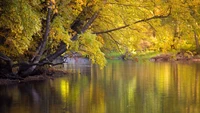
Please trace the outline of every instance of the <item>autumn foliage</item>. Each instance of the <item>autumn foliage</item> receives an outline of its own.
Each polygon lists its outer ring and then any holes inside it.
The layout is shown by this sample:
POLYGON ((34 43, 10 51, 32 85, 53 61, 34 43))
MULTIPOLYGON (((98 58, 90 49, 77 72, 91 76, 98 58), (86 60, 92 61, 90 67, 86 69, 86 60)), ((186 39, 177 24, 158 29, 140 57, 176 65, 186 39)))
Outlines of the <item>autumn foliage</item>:
MULTIPOLYGON (((76 52, 88 57, 93 63, 98 63, 102 69, 105 66, 106 62, 104 55, 111 51, 116 51, 122 54, 137 54, 143 52, 155 51, 162 52, 171 52, 176 53, 184 51, 189 51, 194 54, 198 54, 200 49, 199 47, 200 23, 200 2, 197 0, 193 1, 167 0, 169 1, 161 0, 83 0, 4 0, 0 0, 0 56, 1 64, 10 65, 10 69, 17 66, 24 66, 22 62, 26 62, 28 68, 24 69, 32 72, 38 66, 42 66, 45 64, 51 64, 52 61, 59 56, 76 52)), ((7 70, 1 67, 1 70, 7 70)))

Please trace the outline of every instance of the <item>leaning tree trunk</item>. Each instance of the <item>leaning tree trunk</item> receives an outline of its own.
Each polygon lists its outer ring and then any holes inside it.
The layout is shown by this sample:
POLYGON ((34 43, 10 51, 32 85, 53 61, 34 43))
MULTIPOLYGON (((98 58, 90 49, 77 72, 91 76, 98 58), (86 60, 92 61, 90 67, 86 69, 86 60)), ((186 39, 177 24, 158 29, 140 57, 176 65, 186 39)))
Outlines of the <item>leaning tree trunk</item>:
MULTIPOLYGON (((55 53, 49 55, 45 58, 40 61, 42 63, 50 61, 52 61, 59 56, 65 52, 66 52, 67 48, 66 50, 66 44, 62 42, 61 41, 60 46, 55 53)), ((98 11, 96 11, 88 21, 83 27, 81 30, 81 33, 83 33, 88 29, 98 16, 100 12, 100 10, 98 11)), ((156 15, 152 17, 139 20, 133 23, 134 24, 141 23, 139 22, 144 22, 159 18, 166 18, 170 16, 171 14, 171 8, 169 8, 169 13, 165 15, 156 15)), ((125 28, 131 26, 129 25, 130 24, 126 25, 113 29, 105 31, 98 32, 92 33, 95 34, 101 34, 111 32, 125 28)), ((78 34, 77 34, 70 39, 73 41, 74 41, 78 39, 78 34)))
MULTIPOLYGON (((62 43, 61 41, 60 46, 56 52, 54 53, 49 55, 45 58, 40 61, 42 63, 49 62, 50 61, 51 62, 55 59, 61 55, 65 52, 67 51, 66 46, 66 45, 63 41, 62 43)), ((95 12, 86 24, 85 24, 81 30, 81 33, 84 33, 91 25, 98 16, 99 15, 99 11, 98 11, 96 12, 95 12)), ((78 39, 78 34, 77 34, 70 39, 73 41, 74 41, 78 39)))
MULTIPOLYGON (((50 18, 51 8, 48 8, 47 21, 46 26, 46 30, 44 36, 43 41, 40 46, 38 51, 39 51, 37 56, 34 58, 32 58, 33 62, 30 62, 32 63, 27 65, 27 69, 22 68, 21 72, 20 70, 19 72, 21 77, 25 77, 31 74, 35 69, 37 65, 43 64, 47 64, 51 62, 55 59, 62 54, 67 51, 66 46, 66 44, 62 42, 61 41, 60 46, 57 51, 53 54, 52 54, 41 60, 41 58, 44 52, 46 45, 46 44, 48 41, 48 37, 50 25, 50 20, 51 22, 50 18)), ((100 11, 96 12, 93 15, 86 24, 81 30, 82 33, 84 33, 94 21, 98 16, 99 12, 100 11)), ((73 41, 74 41, 78 39, 78 34, 75 35, 75 36, 70 39, 73 41)))
MULTIPOLYGON (((52 9, 51 5, 52 7, 52 2, 50 2, 50 5, 47 10, 48 11, 47 13, 46 28, 45 32, 43 36, 43 40, 38 48, 36 55, 32 58, 32 60, 31 64, 35 64, 39 63, 40 59, 41 61, 41 57, 42 57, 45 50, 46 45, 48 41, 48 37, 50 29, 51 15, 52 9)), ((26 68, 29 68, 27 69, 22 68, 22 70, 19 70, 20 76, 25 77, 32 73, 35 69, 37 65, 28 65, 30 66, 26 68)))
POLYGON ((0 78, 9 79, 23 79, 17 75, 17 74, 13 72, 12 68, 14 67, 13 61, 7 56, 0 52, 0 78))

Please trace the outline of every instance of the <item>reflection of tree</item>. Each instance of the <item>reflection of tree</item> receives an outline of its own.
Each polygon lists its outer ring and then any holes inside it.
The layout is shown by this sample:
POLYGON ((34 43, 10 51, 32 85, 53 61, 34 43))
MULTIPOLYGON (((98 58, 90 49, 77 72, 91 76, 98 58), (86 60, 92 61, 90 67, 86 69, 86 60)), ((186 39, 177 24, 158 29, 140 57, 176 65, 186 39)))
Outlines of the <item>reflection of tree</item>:
POLYGON ((198 112, 198 106, 196 106, 198 102, 195 102, 199 100, 200 99, 197 99, 196 95, 199 95, 199 91, 198 90, 199 86, 198 81, 199 80, 198 75, 199 73, 197 69, 198 69, 198 65, 194 64, 178 64, 174 63, 176 64, 172 64, 172 72, 173 80, 172 78, 169 87, 169 93, 171 98, 167 99, 168 101, 167 100, 168 105, 166 106, 173 106, 173 110, 176 110, 176 112, 182 112, 180 113, 189 112, 194 113, 198 112))
MULTIPOLYGON (((196 68, 195 67, 196 72, 195 73, 195 77, 194 90, 194 102, 196 105, 198 99, 199 100, 200 99, 198 95, 199 93, 200 95, 200 92, 198 91, 200 91, 198 86, 200 85, 199 82, 199 76, 200 70, 199 72, 200 66, 196 64, 195 66, 196 68)), ((198 102, 199 102, 199 101, 198 100, 198 102)))
MULTIPOLYGON (((57 112, 84 113, 199 113, 200 109, 200 77, 199 64, 161 63, 138 63, 117 61, 109 63, 107 67, 103 70, 99 70, 97 66, 93 66, 91 70, 86 69, 85 73, 76 73, 71 76, 61 78, 53 79, 44 83, 37 82, 36 84, 21 86, 17 89, 13 89, 5 94, 9 93, 12 100, 20 101, 18 106, 11 105, 11 109, 16 108, 20 109, 20 113, 24 113, 28 109, 33 108, 35 112, 42 113, 46 112, 53 113, 57 112), (36 98, 35 93, 37 93, 40 99, 38 103, 32 99, 36 98)), ((0 98, 5 95, 0 91, 0 98)))
POLYGON ((0 87, 0 89, 4 89, 2 90, 0 90, 0 113, 7 113, 9 111, 9 107, 10 108, 13 101, 13 98, 5 93, 9 93, 8 92, 5 88, 0 87))

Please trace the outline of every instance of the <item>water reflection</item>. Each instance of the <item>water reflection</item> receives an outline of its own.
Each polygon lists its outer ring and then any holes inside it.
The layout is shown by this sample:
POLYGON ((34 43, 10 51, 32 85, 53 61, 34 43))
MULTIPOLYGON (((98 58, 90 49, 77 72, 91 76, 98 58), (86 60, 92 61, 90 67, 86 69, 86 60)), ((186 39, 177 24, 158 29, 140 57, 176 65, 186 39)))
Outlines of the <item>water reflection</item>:
POLYGON ((44 81, 34 83, 22 84, 15 86, 4 86, 0 87, 0 113, 16 113, 17 110, 20 113, 199 113, 200 111, 200 69, 200 64, 178 63, 155 63, 149 62, 137 63, 130 61, 110 61, 105 69, 101 70, 96 66, 77 67, 73 70, 74 74, 70 76, 44 81))

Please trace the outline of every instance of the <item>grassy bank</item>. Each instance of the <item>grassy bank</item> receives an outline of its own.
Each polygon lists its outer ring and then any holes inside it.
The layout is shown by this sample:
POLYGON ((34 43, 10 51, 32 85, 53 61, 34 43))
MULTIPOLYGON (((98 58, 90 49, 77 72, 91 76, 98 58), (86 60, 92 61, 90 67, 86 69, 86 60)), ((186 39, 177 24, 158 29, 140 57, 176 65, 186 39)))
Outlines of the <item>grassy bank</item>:
POLYGON ((138 62, 140 60, 148 60, 153 57, 158 55, 161 53, 155 52, 147 52, 135 54, 131 54, 125 55, 119 52, 111 52, 109 53, 108 53, 105 55, 107 59, 123 59, 124 58, 126 60, 136 60, 137 58, 138 62))

